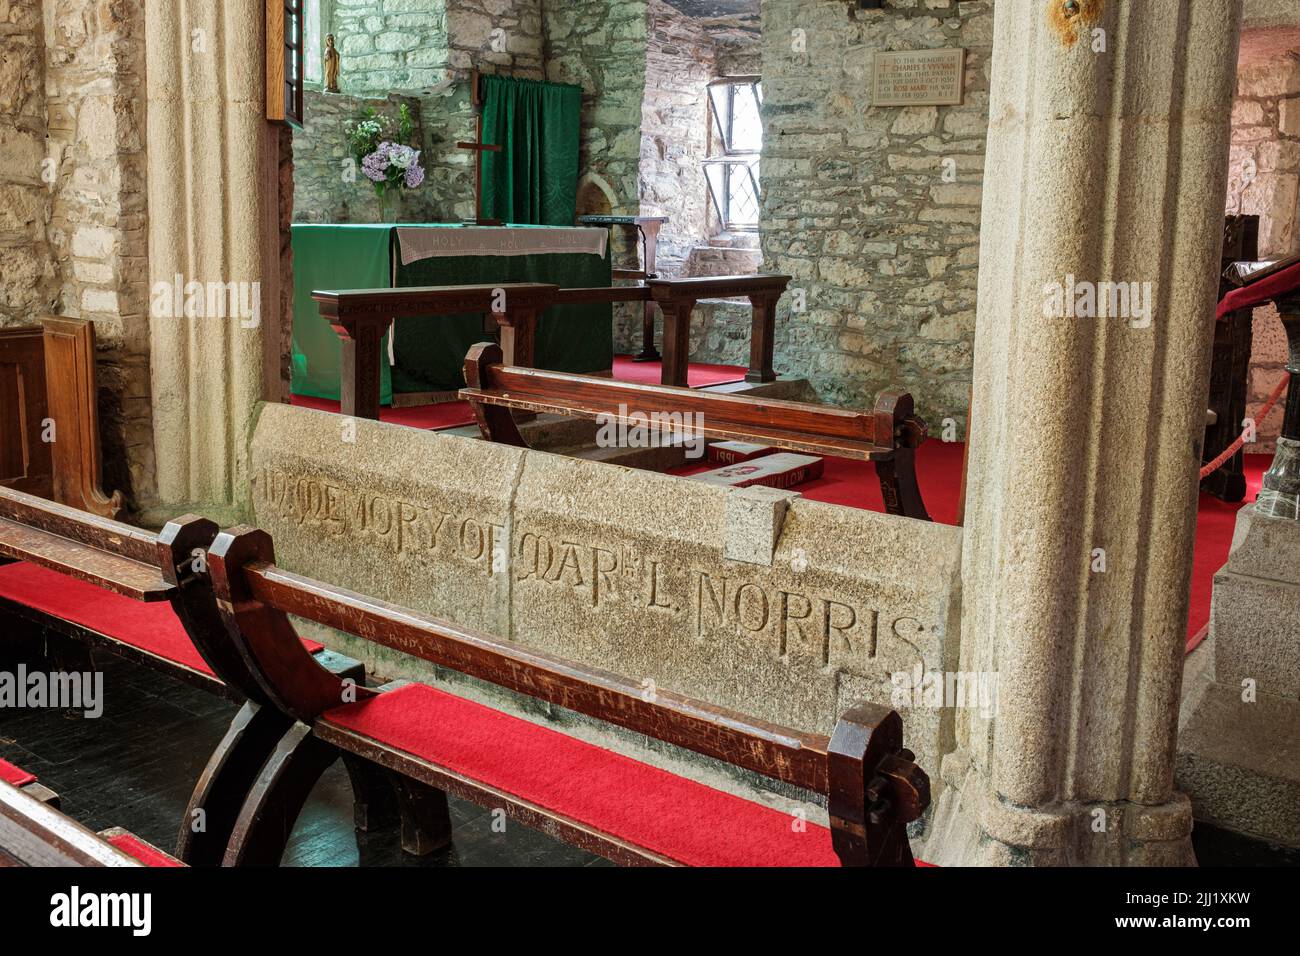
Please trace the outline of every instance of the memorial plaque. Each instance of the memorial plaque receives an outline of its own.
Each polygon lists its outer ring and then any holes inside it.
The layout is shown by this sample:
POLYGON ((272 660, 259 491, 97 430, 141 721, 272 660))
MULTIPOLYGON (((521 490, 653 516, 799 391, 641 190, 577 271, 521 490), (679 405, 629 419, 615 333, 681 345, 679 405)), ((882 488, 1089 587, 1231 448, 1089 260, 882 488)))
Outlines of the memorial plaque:
POLYGON ((965 48, 946 48, 944 49, 880 52, 875 55, 873 63, 873 107, 940 105, 960 105, 963 100, 965 48))

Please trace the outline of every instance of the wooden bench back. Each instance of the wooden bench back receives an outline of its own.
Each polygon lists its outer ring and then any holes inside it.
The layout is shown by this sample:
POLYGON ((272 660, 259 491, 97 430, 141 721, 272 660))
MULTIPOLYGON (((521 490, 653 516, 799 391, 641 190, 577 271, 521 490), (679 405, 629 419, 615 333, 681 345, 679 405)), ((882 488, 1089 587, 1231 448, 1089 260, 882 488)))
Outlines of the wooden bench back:
POLYGON ((492 361, 501 355, 496 345, 480 344, 471 351, 464 367, 468 386, 459 396, 475 404, 621 421, 653 414, 673 416, 673 420, 699 421, 697 432, 706 436, 772 444, 789 450, 870 460, 891 457, 895 447, 895 421, 910 412, 910 399, 901 393, 884 393, 871 413, 791 401, 657 385, 627 383, 605 378, 510 366, 492 361))
POLYGON ((175 520, 157 534, 0 486, 0 561, 28 561, 141 602, 169 601, 199 653, 234 699, 264 700, 245 663, 223 634, 224 624, 212 602, 206 579, 206 552, 219 531, 216 523, 189 514, 175 520))
POLYGON ((915 415, 910 393, 890 391, 880 393, 871 412, 759 397, 657 385, 630 384, 607 378, 553 372, 502 364, 502 350, 492 342, 475 345, 466 357, 465 376, 468 385, 459 395, 470 403, 484 439, 527 448, 510 410, 556 413, 635 425, 650 424, 646 416, 659 413, 694 430, 693 435, 769 445, 791 451, 875 462, 886 509, 891 513, 929 520, 915 477, 915 450, 928 434, 925 421, 915 415))
POLYGON ((902 723, 895 711, 863 703, 846 713, 830 738, 772 724, 661 689, 648 701, 641 683, 530 650, 436 618, 290 572, 276 566, 272 541, 264 531, 239 527, 218 536, 209 553, 211 581, 228 630, 264 691, 286 712, 307 723, 347 699, 362 699, 374 691, 351 687, 320 666, 305 651, 287 615, 292 614, 519 693, 709 756, 828 797, 837 849, 844 860, 878 861, 893 853, 911 860, 903 827, 928 806, 928 780, 902 745, 902 723))
MULTIPOLYGON (((159 536, 7 489, 0 489, 0 558, 35 562, 138 600, 170 600, 199 651, 219 678, 248 698, 247 721, 274 711, 307 723, 349 699, 361 699, 376 693, 322 667, 301 642, 288 615, 295 615, 486 681, 828 797, 835 848, 845 862, 911 863, 904 827, 929 805, 928 779, 903 747, 901 719, 890 709, 863 703, 846 712, 830 738, 776 725, 664 690, 647 700, 641 683, 523 648, 433 617, 277 568, 272 541, 264 531, 244 527, 217 534, 213 523, 190 515, 170 523, 159 536)), ((195 801, 212 800, 201 779, 195 801)), ((230 734, 249 732, 237 719, 230 734)))

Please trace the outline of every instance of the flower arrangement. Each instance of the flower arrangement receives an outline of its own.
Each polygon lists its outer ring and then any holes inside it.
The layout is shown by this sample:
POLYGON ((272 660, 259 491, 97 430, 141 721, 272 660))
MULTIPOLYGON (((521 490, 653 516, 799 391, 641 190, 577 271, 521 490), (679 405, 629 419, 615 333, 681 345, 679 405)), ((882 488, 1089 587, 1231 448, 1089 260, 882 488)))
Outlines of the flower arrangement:
POLYGON ((346 128, 347 141, 353 157, 364 176, 372 183, 380 202, 383 219, 387 221, 390 201, 400 189, 417 189, 425 180, 425 170, 420 164, 420 151, 408 145, 414 134, 414 123, 408 105, 401 104, 397 123, 378 115, 373 108, 366 108, 360 119, 346 128))

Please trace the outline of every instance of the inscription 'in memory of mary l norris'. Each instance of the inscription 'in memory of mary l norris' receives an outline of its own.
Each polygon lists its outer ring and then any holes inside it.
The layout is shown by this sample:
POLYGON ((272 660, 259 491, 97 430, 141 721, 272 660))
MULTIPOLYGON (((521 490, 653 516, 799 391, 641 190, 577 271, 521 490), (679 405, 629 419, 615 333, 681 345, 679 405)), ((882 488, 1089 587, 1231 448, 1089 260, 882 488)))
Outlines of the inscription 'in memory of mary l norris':
POLYGON ((960 47, 930 50, 877 52, 873 61, 873 86, 872 105, 876 107, 939 105, 959 105, 963 102, 965 49, 960 47))
MULTIPOLYGON (((257 471, 254 482, 260 515, 292 528, 312 531, 318 547, 333 539, 346 540, 349 551, 367 547, 422 564, 447 562, 478 578, 508 573, 517 585, 549 588, 595 613, 615 604, 647 614, 679 619, 697 641, 722 632, 765 643, 778 659, 806 658, 821 666, 863 672, 879 653, 881 640, 895 641, 921 659, 915 641, 927 627, 908 615, 890 615, 843 595, 820 593, 791 583, 739 574, 735 568, 701 567, 655 554, 634 541, 596 543, 532 530, 523 522, 510 531, 503 524, 460 513, 460 509, 419 502, 268 468, 257 471)), ((391 575, 431 573, 432 566, 416 572, 394 565, 391 575)))

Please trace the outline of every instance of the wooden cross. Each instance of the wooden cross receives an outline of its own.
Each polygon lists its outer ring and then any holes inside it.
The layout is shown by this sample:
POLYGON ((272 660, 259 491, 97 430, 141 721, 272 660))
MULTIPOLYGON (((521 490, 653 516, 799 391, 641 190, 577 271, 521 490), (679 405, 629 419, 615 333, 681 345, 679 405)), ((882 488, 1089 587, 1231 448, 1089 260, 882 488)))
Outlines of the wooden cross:
POLYGON ((488 226, 499 226, 504 224, 500 219, 483 219, 482 190, 483 157, 486 152, 502 152, 503 146, 483 143, 483 126, 482 111, 483 105, 479 89, 479 72, 474 70, 471 76, 471 102, 477 114, 476 142, 457 142, 457 148, 469 150, 475 153, 475 219, 465 220, 465 225, 488 226))

